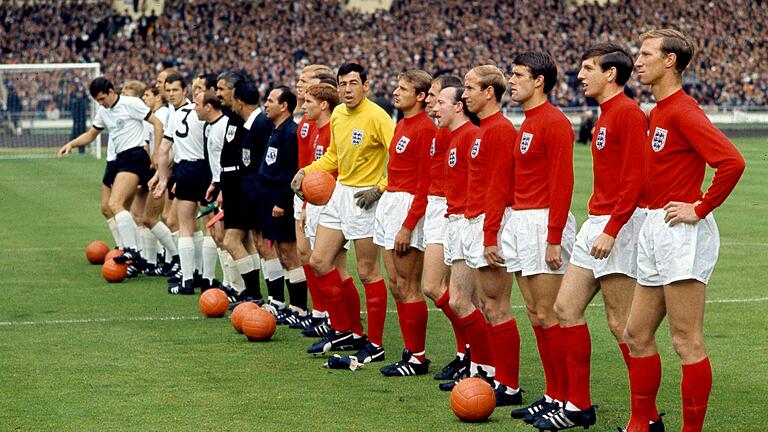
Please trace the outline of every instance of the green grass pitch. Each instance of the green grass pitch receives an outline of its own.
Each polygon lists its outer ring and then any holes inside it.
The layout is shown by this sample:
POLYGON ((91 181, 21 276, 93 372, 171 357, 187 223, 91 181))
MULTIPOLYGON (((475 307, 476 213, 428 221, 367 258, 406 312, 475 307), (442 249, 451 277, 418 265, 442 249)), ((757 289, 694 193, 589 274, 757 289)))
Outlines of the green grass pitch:
MULTIPOLYGON (((39 431, 124 430, 490 430, 523 431, 531 428, 509 418, 509 409, 498 409, 486 424, 464 425, 451 414, 448 394, 439 392, 431 376, 384 379, 374 365, 355 372, 322 369, 323 360, 304 354, 311 340, 281 326, 271 342, 250 343, 234 332, 227 319, 201 319, 196 297, 168 296, 164 280, 146 277, 111 286, 102 280, 99 266, 88 265, 83 250, 92 239, 109 240, 109 232, 99 212, 98 199, 103 162, 88 158, 70 157, 61 162, 53 160, 0 160, 0 282, 0 430, 39 431)), ((764 273, 768 267, 768 228, 766 221, 768 174, 768 142, 763 138, 736 141, 747 160, 747 171, 733 194, 716 213, 722 240, 719 263, 709 286, 705 321, 707 346, 714 368, 714 386, 705 430, 742 431, 762 430, 768 394, 768 297, 764 273)), ((608 331, 601 307, 590 307, 587 313, 593 339, 593 401, 599 405, 596 431, 612 431, 628 419, 628 382, 620 353, 608 331)), ((663 380, 658 402, 670 431, 680 430, 679 367, 665 326, 658 333, 663 366, 663 380)), ((521 381, 528 402, 542 394, 543 378, 533 335, 522 309, 522 299, 515 288, 512 303, 522 336, 521 381)), ((427 344, 434 372, 452 358, 455 346, 447 319, 431 308, 427 344)), ((576 182, 572 211, 582 222, 591 185, 591 165, 588 147, 575 147, 576 182)), ((402 344, 395 313, 388 314, 385 337, 388 360, 398 360, 402 344)))

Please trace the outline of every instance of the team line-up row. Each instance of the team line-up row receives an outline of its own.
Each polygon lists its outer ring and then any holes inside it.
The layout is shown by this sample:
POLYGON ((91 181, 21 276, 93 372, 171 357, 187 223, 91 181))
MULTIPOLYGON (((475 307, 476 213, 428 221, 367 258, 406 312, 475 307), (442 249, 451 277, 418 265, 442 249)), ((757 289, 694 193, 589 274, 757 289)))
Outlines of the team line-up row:
POLYGON ((719 234, 711 211, 723 203, 737 183, 746 164, 738 151, 682 89, 682 74, 695 54, 690 38, 676 30, 660 28, 640 35, 642 46, 635 59, 618 43, 596 43, 584 52, 578 77, 585 95, 601 104, 592 144, 594 180, 588 218, 578 232, 570 208, 573 189, 573 128, 567 118, 547 100, 557 81, 557 66, 546 52, 526 52, 515 56, 508 77, 494 65, 475 66, 462 78, 411 70, 399 74, 393 102, 404 117, 396 125, 385 111, 365 97, 369 84, 364 66, 345 62, 335 74, 325 65, 311 65, 302 70, 295 91, 281 85, 269 91, 262 110, 256 82, 240 70, 192 80, 193 101, 188 100, 186 80, 172 69, 161 72, 154 88, 126 82, 120 95, 104 77, 92 81, 89 92, 100 103, 91 130, 61 147, 60 156, 93 140, 103 128, 109 132, 108 160, 102 187, 102 209, 131 272, 168 276, 170 294, 195 294, 194 287, 222 286, 232 303, 255 302, 276 315, 278 322, 320 339, 306 350, 315 355, 348 350, 354 354, 329 356, 326 367, 351 369, 386 360, 382 337, 389 290, 396 303, 404 347, 402 359, 379 368, 384 376, 426 375, 430 368, 426 352, 427 296, 449 317, 456 339, 457 356, 436 375, 445 391, 467 376, 484 378, 494 389, 497 406, 524 405, 519 379, 520 335, 509 305, 513 279, 517 281, 536 340, 547 384, 541 398, 510 413, 543 431, 594 425, 597 417, 590 396, 590 336, 583 312, 598 290, 603 294, 609 325, 628 367, 632 408, 626 431, 664 431, 655 400, 661 381, 661 364, 654 337, 659 324, 668 316, 674 347, 682 362, 682 431, 702 430, 713 376, 703 337, 704 293, 718 256, 719 234), (622 90, 634 70, 658 102, 648 117, 622 90), (360 321, 360 296, 346 265, 349 244, 353 242, 358 275, 364 287, 368 331, 360 321), (500 113, 500 103, 507 90, 526 115, 519 129, 500 113), (308 184, 312 173, 333 172, 336 182, 308 184), (304 196, 302 190, 326 192, 334 188, 326 204, 304 196), (705 194, 701 190, 707 163, 717 171, 705 194), (260 291, 259 271, 263 269, 269 294, 265 300, 260 291), (224 282, 213 279, 217 258, 221 261, 224 282), (155 258, 158 241, 165 250, 165 267, 155 258), (198 229, 197 216, 207 219, 205 235, 198 229), (388 284, 379 265, 382 249, 388 284), (293 113, 304 113, 297 125, 293 113))

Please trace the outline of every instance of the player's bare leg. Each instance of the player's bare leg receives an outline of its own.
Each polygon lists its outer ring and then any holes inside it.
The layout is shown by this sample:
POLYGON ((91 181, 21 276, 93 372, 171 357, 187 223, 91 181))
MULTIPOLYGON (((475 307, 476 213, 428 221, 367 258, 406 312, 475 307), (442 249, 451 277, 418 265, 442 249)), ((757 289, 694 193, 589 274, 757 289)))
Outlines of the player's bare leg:
POLYGON ((659 286, 650 287, 637 284, 635 288, 631 307, 624 334, 624 338, 630 350, 631 359, 630 376, 631 405, 632 411, 627 431, 632 432, 648 430, 648 425, 656 409, 656 397, 661 381, 661 362, 657 349, 655 333, 666 315, 666 307, 663 288, 659 286))
POLYGON ((125 253, 122 257, 117 257, 116 261, 121 262, 133 261, 140 262, 141 258, 138 252, 138 237, 137 226, 132 215, 127 209, 129 208, 138 188, 139 178, 136 174, 129 172, 119 172, 115 178, 107 201, 107 205, 114 217, 124 248, 125 253))
POLYGON ((115 246, 122 249, 123 245, 117 225, 114 219, 114 215, 109 207, 109 199, 112 189, 102 184, 100 194, 100 209, 102 214, 106 220, 114 241, 115 246))

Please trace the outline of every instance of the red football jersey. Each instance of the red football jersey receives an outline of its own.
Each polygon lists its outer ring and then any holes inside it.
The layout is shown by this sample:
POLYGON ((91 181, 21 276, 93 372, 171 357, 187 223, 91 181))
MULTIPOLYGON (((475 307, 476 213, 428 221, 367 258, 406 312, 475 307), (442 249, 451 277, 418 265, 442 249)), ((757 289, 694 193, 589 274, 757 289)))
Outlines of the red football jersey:
POLYGON ((560 244, 563 230, 566 224, 574 188, 573 162, 574 131, 570 122, 561 111, 548 102, 525 112, 525 119, 519 131, 514 149, 514 183, 515 187, 513 208, 517 210, 549 208, 547 243, 552 244, 560 244))
POLYGON ((606 234, 616 237, 623 226, 630 218, 638 206, 642 187, 643 163, 643 148, 647 134, 648 122, 645 115, 636 102, 622 92, 601 104, 601 113, 595 125, 592 146, 594 180, 593 185, 593 193, 589 201, 589 215, 611 215, 604 229, 606 234))
POLYGON ((695 208, 696 213, 701 219, 724 202, 737 183, 745 167, 745 161, 734 145, 712 124, 693 98, 681 89, 657 103, 657 106, 650 112, 650 127, 646 145, 645 175, 644 179, 649 208, 654 209, 662 208, 671 201, 679 201, 689 203, 701 201, 695 208), (701 189, 707 164, 716 170, 711 185, 703 195, 701 189))
POLYGON ((452 132, 447 151, 445 152, 443 164, 445 175, 445 195, 447 203, 447 214, 464 214, 466 206, 467 196, 467 190, 470 149, 478 135, 480 128, 468 121, 452 132))
POLYGON ((430 183, 428 195, 445 197, 445 153, 448 148, 452 135, 449 129, 445 128, 438 128, 432 141, 430 152, 431 163, 430 174, 430 183))
POLYGON ((305 115, 300 121, 297 128, 298 152, 298 167, 302 168, 308 165, 314 161, 312 136, 315 135, 316 129, 315 122, 313 121, 307 120, 305 115))
POLYGON ((426 212, 427 196, 429 185, 429 176, 431 161, 429 155, 430 148, 437 128, 424 111, 412 117, 401 120, 397 123, 389 150, 389 159, 387 167, 387 191, 394 192, 408 192, 415 196, 403 225, 405 228, 413 229, 426 212))

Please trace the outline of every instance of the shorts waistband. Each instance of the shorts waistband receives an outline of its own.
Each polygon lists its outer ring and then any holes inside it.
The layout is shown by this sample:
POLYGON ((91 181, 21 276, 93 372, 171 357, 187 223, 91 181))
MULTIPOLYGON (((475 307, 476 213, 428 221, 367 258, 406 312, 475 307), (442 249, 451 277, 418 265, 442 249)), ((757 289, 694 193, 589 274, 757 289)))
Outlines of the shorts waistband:
POLYGON ((223 167, 221 168, 221 172, 230 172, 239 171, 241 167, 237 166, 231 166, 229 167, 223 167))

